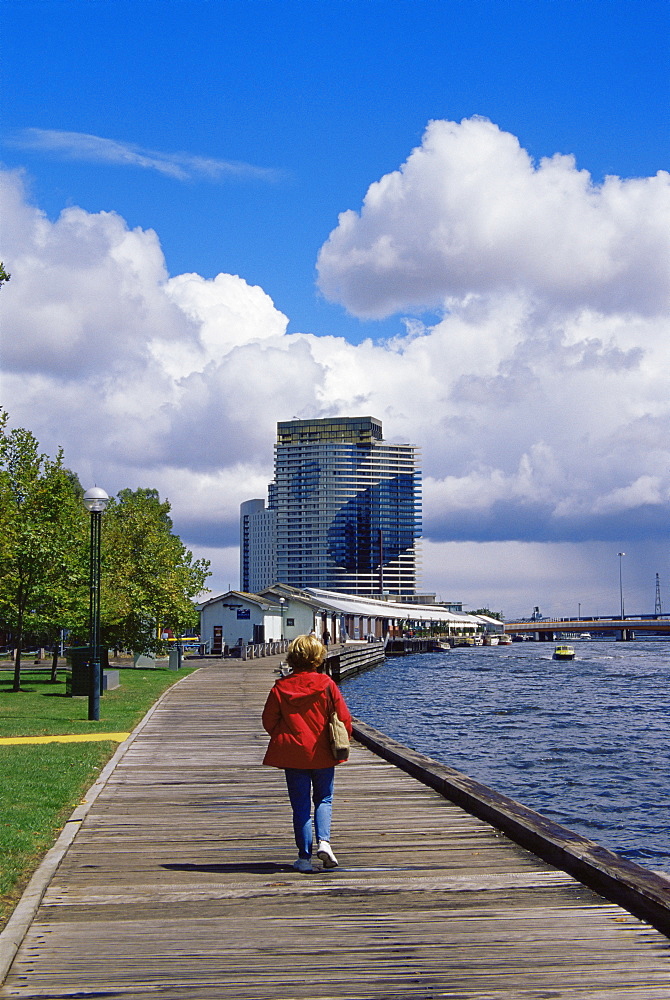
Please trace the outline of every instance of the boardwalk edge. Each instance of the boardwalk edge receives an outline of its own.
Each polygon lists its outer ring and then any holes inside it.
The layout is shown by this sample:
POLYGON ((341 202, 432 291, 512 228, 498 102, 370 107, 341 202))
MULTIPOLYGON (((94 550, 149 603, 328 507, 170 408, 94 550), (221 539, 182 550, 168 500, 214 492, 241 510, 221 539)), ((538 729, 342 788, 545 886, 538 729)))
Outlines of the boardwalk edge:
POLYGON ((662 876, 626 859, 462 773, 407 747, 359 720, 354 718, 354 737, 370 750, 430 787, 455 804, 499 830, 516 843, 560 870, 564 871, 608 900, 619 905, 670 938, 670 882, 662 876))

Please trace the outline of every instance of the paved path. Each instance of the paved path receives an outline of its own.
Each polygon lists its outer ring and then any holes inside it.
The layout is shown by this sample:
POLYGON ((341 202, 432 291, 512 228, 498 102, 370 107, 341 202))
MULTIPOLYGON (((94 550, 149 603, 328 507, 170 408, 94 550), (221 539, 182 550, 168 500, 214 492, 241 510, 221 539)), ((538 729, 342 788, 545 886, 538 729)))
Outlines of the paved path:
POLYGON ((670 996, 670 940, 516 846, 407 775, 359 747, 337 773, 333 843, 342 865, 332 872, 304 876, 291 870, 295 852, 282 773, 259 765, 267 742, 258 720, 277 660, 270 659, 206 667, 180 681, 126 745, 50 882, 9 973, 0 997, 190 1000, 437 1000, 500 1000, 504 998, 586 1000, 667 1000, 670 996))

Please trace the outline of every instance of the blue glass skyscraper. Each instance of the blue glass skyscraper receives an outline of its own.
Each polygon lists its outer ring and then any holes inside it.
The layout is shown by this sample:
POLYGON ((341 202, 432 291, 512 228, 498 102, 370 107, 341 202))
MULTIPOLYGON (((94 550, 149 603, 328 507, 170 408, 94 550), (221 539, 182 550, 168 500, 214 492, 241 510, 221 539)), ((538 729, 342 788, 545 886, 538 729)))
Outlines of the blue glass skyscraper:
POLYGON ((417 540, 420 534, 420 473, 416 466, 417 448, 409 444, 393 444, 383 441, 381 421, 371 417, 283 421, 278 423, 275 453, 275 478, 269 489, 269 507, 274 513, 277 581, 297 587, 314 587, 368 596, 385 594, 410 595, 417 593, 417 540))

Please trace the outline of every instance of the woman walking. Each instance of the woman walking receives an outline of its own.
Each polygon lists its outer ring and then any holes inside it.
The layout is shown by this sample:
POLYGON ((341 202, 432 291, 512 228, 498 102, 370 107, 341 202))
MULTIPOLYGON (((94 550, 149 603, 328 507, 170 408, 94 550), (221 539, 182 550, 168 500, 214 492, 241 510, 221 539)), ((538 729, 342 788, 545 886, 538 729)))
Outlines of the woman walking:
POLYGON ((314 824, 317 841, 317 855, 326 869, 337 867, 338 863, 330 844, 334 770, 337 763, 330 746, 328 731, 329 716, 334 709, 351 735, 351 716, 337 685, 320 670, 327 653, 325 646, 314 635, 301 635, 289 645, 287 661, 293 673, 278 679, 269 694, 262 715, 263 728, 270 734, 270 741, 263 764, 284 769, 293 816, 293 825, 298 855, 293 867, 304 873, 313 872, 312 857, 313 849, 311 799, 314 804, 314 824))

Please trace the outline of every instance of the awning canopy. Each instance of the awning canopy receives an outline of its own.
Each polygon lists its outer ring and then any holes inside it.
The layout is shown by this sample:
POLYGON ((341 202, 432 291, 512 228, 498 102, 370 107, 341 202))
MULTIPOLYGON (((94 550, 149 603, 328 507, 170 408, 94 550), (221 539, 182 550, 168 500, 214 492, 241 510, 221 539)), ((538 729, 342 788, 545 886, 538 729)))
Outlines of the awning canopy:
POLYGON ((314 588, 305 588, 305 593, 317 601, 324 610, 357 616, 382 618, 415 622, 439 622, 447 624, 477 627, 482 624, 478 616, 463 614, 456 614, 438 606, 375 600, 354 595, 350 595, 314 588))

